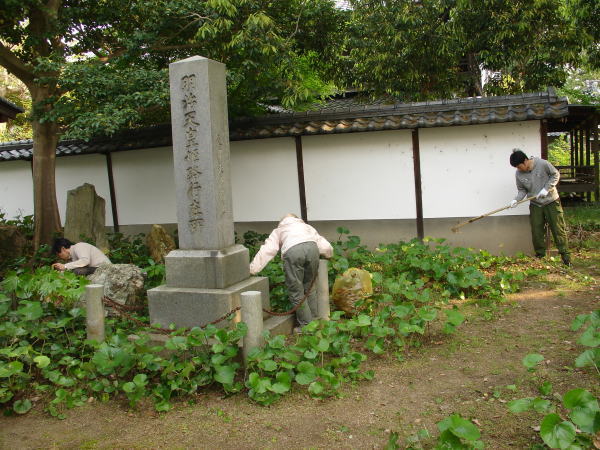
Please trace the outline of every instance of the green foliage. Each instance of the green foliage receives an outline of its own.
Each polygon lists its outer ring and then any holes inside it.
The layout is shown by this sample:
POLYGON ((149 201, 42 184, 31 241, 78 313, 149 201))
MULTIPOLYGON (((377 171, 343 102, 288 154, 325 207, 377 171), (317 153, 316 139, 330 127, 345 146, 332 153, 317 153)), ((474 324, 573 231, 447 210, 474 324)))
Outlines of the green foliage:
MULTIPOLYGON (((564 394, 560 404, 555 405, 556 397, 552 395, 552 386, 549 382, 545 382, 538 388, 543 397, 532 397, 516 399, 508 403, 509 410, 514 413, 520 413, 531 410, 545 414, 540 425, 540 435, 545 444, 552 448, 566 449, 581 448, 592 448, 595 434, 600 431, 600 410, 598 399, 587 390, 579 388, 573 389, 564 394), (555 411, 560 407, 564 408, 567 414, 560 414, 555 411)), ((577 343, 592 348, 585 351, 576 358, 576 367, 594 366, 600 376, 598 368, 600 361, 598 350, 600 346, 600 309, 590 314, 580 314, 573 322, 571 326, 573 331, 579 330, 585 325, 589 324, 580 337, 577 343)), ((529 354, 523 360, 523 365, 530 370, 534 370, 535 366, 543 360, 543 356, 538 354, 529 354)))
MULTIPOLYGON (((592 41, 581 39, 591 32, 575 26, 572 12, 562 0, 520 0, 508 2, 501 0, 455 0, 443 2, 418 2, 407 0, 391 2, 374 2, 366 0, 351 0, 353 9, 348 28, 347 49, 338 67, 338 77, 376 94, 390 94, 404 100, 446 98, 465 95, 504 94, 545 90, 547 86, 561 86, 567 78, 567 68, 583 64, 581 49, 592 41), (492 74, 485 86, 481 86, 482 69, 492 74)), ((595 11, 579 9, 582 21, 589 20, 595 11)), ((575 0, 569 3, 587 3, 575 0)))
MULTIPOLYGON (((158 411, 168 411, 177 397, 188 396, 207 386, 217 386, 228 394, 246 389, 251 400, 267 406, 294 389, 303 389, 314 398, 338 396, 343 383, 372 378, 374 374, 361 366, 368 356, 392 352, 401 360, 404 351, 418 344, 432 322, 441 321, 444 332, 451 333, 465 320, 458 307, 449 308, 446 302, 453 296, 485 296, 495 298, 515 285, 500 287, 505 278, 485 275, 483 271, 509 260, 464 249, 452 249, 440 241, 412 242, 383 246, 372 252, 361 246, 358 236, 350 236, 348 230, 340 229, 340 239, 335 244, 335 255, 331 262, 332 277, 350 265, 368 268, 373 272, 376 295, 365 303, 354 317, 344 318, 341 312, 334 312, 329 321, 314 321, 304 327, 301 334, 286 341, 283 336, 265 335, 265 346, 251 352, 245 373, 240 370, 238 342, 248 330, 243 322, 224 330, 211 326, 186 330, 173 330, 163 345, 154 345, 147 336, 152 327, 142 328, 120 319, 107 319, 107 341, 100 343, 86 340, 84 311, 76 305, 86 283, 85 278, 43 267, 33 271, 9 272, 0 285, 0 405, 17 414, 29 412, 35 392, 50 394, 46 409, 52 416, 64 417, 65 410, 83 404, 91 395, 102 401, 123 397, 135 408, 141 401, 150 400, 158 411)), ((110 236, 112 261, 144 264, 149 277, 164 275, 163 268, 149 260, 142 235, 127 237, 115 234, 110 236)), ((448 439, 465 439, 473 446, 472 433, 455 417, 444 432, 448 439)), ((285 292, 280 264, 275 260, 267 270, 272 285, 280 282, 284 299, 285 292)), ((243 237, 253 256, 266 236, 248 231, 243 237)))
POLYGON ((559 95, 567 96, 569 99, 569 103, 588 105, 600 105, 600 92, 597 86, 594 90, 592 83, 597 83, 600 78, 600 67, 595 69, 581 68, 575 68, 571 70, 565 84, 557 91, 559 95))
MULTIPOLYGON (((0 67, 0 76, 3 80, 3 84, 0 88, 0 95, 12 103, 26 111, 31 110, 31 98, 24 84, 17 79, 14 75, 7 73, 6 69, 0 67)), ((0 130, 0 142, 28 139, 32 138, 32 132, 30 123, 28 122, 26 113, 17 114, 16 119, 8 121, 5 128, 0 130)))
POLYGON ((133 264, 141 268, 146 275, 144 286, 146 290, 157 286, 164 283, 165 275, 165 265, 157 263, 150 257, 149 250, 145 241, 145 235, 141 233, 134 236, 127 236, 121 233, 109 233, 107 237, 109 242, 110 250, 108 256, 113 264, 133 264))
POLYGON ((459 449, 463 448, 476 449, 484 449, 484 443, 479 440, 480 436, 479 428, 470 421, 457 414, 454 414, 437 423, 438 428, 441 433, 438 439, 438 443, 435 448, 438 449, 459 449))
MULTIPOLYGON (((504 257, 495 257, 485 251, 477 252, 467 248, 454 247, 444 244, 444 239, 425 238, 422 242, 417 239, 395 244, 381 245, 372 252, 360 245, 360 239, 356 236, 348 236, 345 241, 339 240, 333 244, 335 252, 330 265, 330 274, 343 271, 350 267, 362 268, 372 273, 374 285, 379 288, 373 299, 375 304, 393 298, 424 303, 446 302, 450 298, 486 297, 499 298, 506 293, 515 292, 524 276, 521 272, 513 272, 499 268, 510 260, 504 257), (494 275, 486 276, 485 272, 495 268, 494 275)), ((348 230, 339 228, 340 235, 348 235, 348 230)))
POLYGON ((569 139, 567 134, 563 134, 554 139, 548 147, 548 160, 555 166, 570 166, 570 146, 569 139))
POLYGON ((579 315, 573 322, 572 326, 572 330, 577 331, 587 324, 588 326, 580 336, 578 342, 581 345, 588 348, 577 357, 575 363, 576 367, 582 367, 593 366, 600 375, 600 309, 591 313, 579 315))
POLYGON ((565 219, 569 226, 570 227, 580 229, 587 231, 600 231, 600 208, 596 205, 593 204, 588 206, 581 206, 565 208, 565 219))
POLYGON ((168 63, 197 54, 226 63, 228 71, 229 108, 232 115, 250 115, 265 108, 275 98, 289 107, 315 100, 332 92, 332 85, 323 79, 331 57, 329 45, 334 43, 342 23, 339 11, 331 0, 291 0, 284 4, 247 0, 184 1, 180 2, 138 0, 126 2, 115 0, 87 3, 67 0, 54 10, 31 0, 21 2, 6 1, 0 14, 0 33, 7 44, 0 52, 0 59, 9 71, 30 87, 38 83, 49 87, 46 94, 37 93, 33 111, 33 120, 56 122, 62 126, 68 137, 88 138, 95 135, 111 135, 119 129, 168 122, 168 63))

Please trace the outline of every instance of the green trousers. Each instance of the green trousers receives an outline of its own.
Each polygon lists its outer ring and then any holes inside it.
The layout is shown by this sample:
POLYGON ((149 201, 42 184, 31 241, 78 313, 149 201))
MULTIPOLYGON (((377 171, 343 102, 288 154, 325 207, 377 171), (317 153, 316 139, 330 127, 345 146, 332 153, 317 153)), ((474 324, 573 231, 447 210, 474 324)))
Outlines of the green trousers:
POLYGON ((319 251, 316 242, 305 242, 296 245, 287 250, 283 257, 284 269, 286 285, 291 303, 295 306, 302 300, 309 290, 312 284, 310 292, 302 305, 296 312, 296 318, 299 325, 303 326, 309 323, 317 316, 317 312, 310 309, 311 304, 316 304, 316 283, 313 282, 318 274, 319 260, 319 251))
POLYGON ((560 200, 557 200, 544 206, 537 206, 530 203, 530 222, 533 246, 537 257, 544 257, 546 252, 545 233, 545 223, 549 226, 556 246, 560 254, 564 257, 568 257, 568 245, 566 231, 566 227, 560 200))

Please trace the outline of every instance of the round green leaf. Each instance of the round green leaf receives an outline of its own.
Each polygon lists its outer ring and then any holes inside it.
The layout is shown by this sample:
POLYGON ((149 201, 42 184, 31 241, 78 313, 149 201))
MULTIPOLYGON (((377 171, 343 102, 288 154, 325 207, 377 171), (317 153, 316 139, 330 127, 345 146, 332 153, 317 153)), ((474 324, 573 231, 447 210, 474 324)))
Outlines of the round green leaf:
POLYGON ((581 431, 588 433, 593 434, 600 430, 600 412, 591 410, 587 408, 581 408, 577 407, 570 412, 569 417, 573 422, 575 424, 579 427, 581 431))
POLYGON ((357 321, 357 325, 361 327, 368 326, 371 324, 371 319, 368 315, 362 314, 358 316, 357 321))
POLYGON ((552 448, 566 448, 573 442, 576 436, 576 428, 571 422, 565 421, 561 421, 561 418, 556 414, 548 414, 542 421, 540 427, 540 435, 545 443, 552 448))
POLYGON ((539 354, 528 354, 523 358, 522 362, 525 367, 529 369, 533 368, 534 367, 542 361, 545 360, 543 356, 539 354))
POLYGON ((579 344, 589 347, 596 347, 600 346, 600 334, 599 329, 593 326, 589 326, 585 331, 580 337, 578 341, 579 344))
POLYGON ((566 408, 572 409, 578 407, 587 408, 594 411, 598 411, 599 407, 597 399, 589 392, 583 389, 573 389, 565 394, 563 397, 563 403, 566 408))
POLYGON ((51 360, 46 356, 44 355, 40 355, 33 358, 33 359, 36 364, 38 368, 43 368, 47 367, 50 364, 51 360))
POLYGON ((269 360, 264 360, 259 363, 259 367, 266 371, 275 371, 277 368, 277 364, 275 361, 268 359, 269 360))
POLYGON ((317 350, 320 352, 326 352, 329 348, 330 344, 329 340, 323 338, 321 339, 320 339, 317 345, 317 350))
POLYGON ((26 305, 17 310, 18 313, 23 316, 23 319, 27 321, 31 321, 39 319, 43 314, 43 310, 41 306, 40 302, 26 301, 28 302, 22 302, 26 305))
POLYGON ((549 411, 552 405, 550 401, 545 399, 539 398, 535 398, 533 402, 532 401, 532 406, 535 411, 539 413, 544 413, 549 411))
POLYGON ((234 379, 235 373, 235 369, 231 366, 216 366, 215 369, 215 373, 214 380, 222 384, 232 384, 234 379))
POLYGON ((291 389, 291 377, 288 372, 278 372, 276 376, 276 383, 273 383, 270 390, 279 394, 283 394, 291 389))
POLYGON ((310 385, 308 389, 309 393, 312 395, 318 396, 319 395, 323 392, 324 388, 322 384, 317 381, 313 381, 310 385))
POLYGON ((457 415, 453 415, 451 418, 451 424, 449 430, 455 435, 461 438, 466 439, 471 441, 479 439, 480 433, 478 429, 474 424, 467 420, 457 415))
POLYGON ((519 413, 524 412, 530 409, 532 405, 533 399, 534 398, 524 398, 520 399, 514 400, 508 403, 508 407, 511 412, 515 413, 519 413))
POLYGON ((32 403, 29 399, 25 399, 23 400, 17 400, 13 405, 13 409, 16 413, 20 414, 24 414, 28 412, 32 407, 32 403))

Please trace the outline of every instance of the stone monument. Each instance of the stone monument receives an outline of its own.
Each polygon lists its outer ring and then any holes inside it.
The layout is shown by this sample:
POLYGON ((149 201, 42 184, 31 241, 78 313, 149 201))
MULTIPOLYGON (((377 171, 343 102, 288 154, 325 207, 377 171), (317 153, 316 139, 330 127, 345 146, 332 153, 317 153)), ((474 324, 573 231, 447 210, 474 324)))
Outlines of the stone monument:
POLYGON ((108 243, 105 230, 105 200, 96 193, 94 186, 88 183, 84 183, 83 185, 67 192, 66 215, 64 229, 64 237, 75 243, 80 242, 84 238, 91 238, 95 245, 97 247, 106 253, 108 250, 108 243))
MULTIPOLYGON (((240 305, 240 294, 247 291, 261 291, 263 307, 269 307, 268 279, 264 277, 249 277, 249 249, 235 244, 233 224, 225 64, 202 57, 195 56, 169 65, 174 165, 179 243, 180 248, 172 251, 165 258, 166 284, 148 291, 150 323, 166 326, 173 323, 178 327, 202 326, 222 316, 240 305)), ((228 322, 222 322, 216 326, 225 326, 228 322)))

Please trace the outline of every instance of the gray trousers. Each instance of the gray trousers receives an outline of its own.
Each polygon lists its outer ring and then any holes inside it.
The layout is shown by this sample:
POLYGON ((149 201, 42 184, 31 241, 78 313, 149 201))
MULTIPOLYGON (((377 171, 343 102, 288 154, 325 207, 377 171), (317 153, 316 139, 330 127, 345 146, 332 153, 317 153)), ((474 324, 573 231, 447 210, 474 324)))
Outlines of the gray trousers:
POLYGON ((77 275, 82 275, 84 276, 92 274, 96 271, 97 267, 83 266, 85 267, 75 268, 71 270, 71 271, 77 275))
POLYGON ((299 325, 303 326, 309 323, 317 316, 317 311, 310 310, 310 304, 316 305, 316 293, 317 289, 316 284, 312 282, 318 274, 319 258, 319 251, 316 242, 305 242, 296 245, 287 250, 283 256, 283 260, 286 284, 290 301, 295 306, 302 300, 308 291, 312 284, 312 288, 308 296, 301 307, 296 312, 296 318, 299 325))

